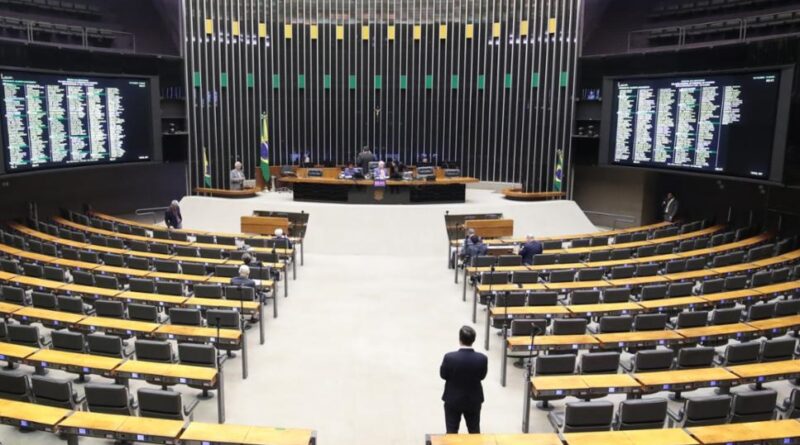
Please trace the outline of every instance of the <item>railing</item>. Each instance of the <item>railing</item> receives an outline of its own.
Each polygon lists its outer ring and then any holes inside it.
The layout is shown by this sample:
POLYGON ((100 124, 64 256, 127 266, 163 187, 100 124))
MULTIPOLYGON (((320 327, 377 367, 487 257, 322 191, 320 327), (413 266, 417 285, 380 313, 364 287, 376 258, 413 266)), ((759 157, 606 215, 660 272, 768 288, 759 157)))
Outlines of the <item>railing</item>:
POLYGON ((632 227, 636 222, 635 218, 627 215, 603 212, 596 211, 584 210, 584 212, 594 224, 609 227, 613 230, 620 228, 632 227), (611 225, 602 223, 599 221, 611 221, 611 225), (595 220, 592 216, 601 217, 599 220, 595 220), (621 226, 618 224, 620 223, 625 224, 621 226))
POLYGON ((153 219, 153 224, 157 224, 159 222, 157 216, 158 213, 162 213, 166 211, 169 207, 156 207, 152 208, 148 208, 138 209, 135 212, 136 215, 139 216, 151 215, 153 219))
POLYGON ((749 16, 741 18, 720 19, 706 22, 653 28, 632 31, 628 33, 628 52, 650 49, 661 49, 716 42, 741 42, 758 38, 767 38, 796 33, 800 32, 800 9, 774 13, 749 16), (765 34, 759 34, 758 29, 770 27, 779 32, 781 25, 785 28, 780 32, 765 34), (719 38, 697 39, 692 37, 719 34, 719 38), (653 39, 663 40, 663 44, 650 44, 653 39))
POLYGON ((29 20, 12 17, 0 16, 0 39, 19 41, 38 44, 79 47, 84 48, 115 50, 128 50, 136 53, 136 44, 135 35, 131 33, 106 29, 73 25, 67 25, 36 20, 29 20), (108 47, 91 43, 96 39, 111 39, 112 46, 108 47), (60 40, 47 39, 48 36, 59 36, 60 40))

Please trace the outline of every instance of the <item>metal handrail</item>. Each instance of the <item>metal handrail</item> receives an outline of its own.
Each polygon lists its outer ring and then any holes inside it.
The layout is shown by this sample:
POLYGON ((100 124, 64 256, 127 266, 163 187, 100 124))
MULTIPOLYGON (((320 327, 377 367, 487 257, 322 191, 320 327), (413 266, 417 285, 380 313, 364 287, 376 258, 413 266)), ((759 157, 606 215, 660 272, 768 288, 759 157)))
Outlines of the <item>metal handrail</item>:
POLYGON ((609 217, 613 218, 613 224, 611 229, 618 229, 618 223, 625 223, 634 224, 636 221, 634 217, 627 215, 613 213, 594 211, 588 210, 584 210, 584 213, 588 215, 595 215, 600 216, 609 217))
POLYGON ((134 213, 138 216, 152 215, 153 219, 153 224, 159 223, 156 217, 157 212, 164 212, 170 207, 153 207, 155 208, 150 208, 136 209, 134 213))

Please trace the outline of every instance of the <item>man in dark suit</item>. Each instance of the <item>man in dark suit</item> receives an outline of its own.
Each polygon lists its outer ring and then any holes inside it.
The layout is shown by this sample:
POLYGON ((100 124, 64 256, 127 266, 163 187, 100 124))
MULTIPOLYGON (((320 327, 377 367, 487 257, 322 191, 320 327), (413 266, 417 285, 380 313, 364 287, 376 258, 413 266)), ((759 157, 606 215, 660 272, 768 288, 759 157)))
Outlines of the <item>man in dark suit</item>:
POLYGON ((532 234, 527 235, 525 244, 523 244, 518 254, 522 257, 522 265, 530 265, 533 263, 533 259, 534 255, 541 254, 543 251, 543 247, 541 243, 535 240, 532 234))
POLYGON ((666 197, 662 203, 663 211, 663 215, 664 221, 670 222, 674 222, 678 209, 679 203, 675 196, 671 193, 667 193, 666 197))
POLYGON ((440 369, 440 377, 446 381, 443 396, 445 415, 446 429, 448 434, 458 433, 461 418, 463 415, 469 434, 480 434, 480 412, 484 397, 481 381, 486 377, 488 364, 487 356, 473 350, 472 345, 476 338, 475 330, 468 326, 463 326, 459 332, 459 337, 461 348, 457 351, 447 353, 444 357, 440 369))
POLYGON ((182 216, 180 210, 179 204, 177 200, 173 200, 168 208, 165 212, 164 220, 168 228, 181 229, 182 227, 182 216))

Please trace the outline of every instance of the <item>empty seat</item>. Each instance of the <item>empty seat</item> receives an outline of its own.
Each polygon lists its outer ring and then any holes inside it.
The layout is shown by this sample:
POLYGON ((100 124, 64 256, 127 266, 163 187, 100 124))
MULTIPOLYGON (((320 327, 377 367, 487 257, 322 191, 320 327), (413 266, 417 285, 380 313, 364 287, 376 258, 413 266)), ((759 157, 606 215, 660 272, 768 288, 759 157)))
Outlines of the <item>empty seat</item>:
POLYGON ((794 387, 789 397, 783 401, 783 403, 778 406, 777 405, 777 409, 784 413, 783 417, 787 419, 796 419, 800 418, 800 389, 794 387))
MULTIPOLYGON (((787 267, 777 269, 772 272, 772 283, 779 283, 787 281, 789 278, 791 270, 787 267)), ((795 279, 800 279, 800 277, 796 276, 795 275, 795 279)))
POLYGON ((638 258, 642 258, 646 257, 653 256, 656 254, 656 247, 651 245, 647 246, 644 246, 638 247, 636 251, 636 255, 638 258))
POLYGON ((538 283, 539 273, 535 271, 516 271, 512 273, 512 277, 511 282, 515 284, 519 284, 538 283))
POLYGON ((156 289, 159 294, 178 296, 183 296, 183 284, 179 282, 167 281, 158 281, 156 289))
MULTIPOLYGON (((576 362, 576 355, 572 354, 557 354, 559 355, 537 356, 534 363, 534 375, 537 376, 574 374, 576 362)), ((549 401, 563 399, 565 395, 549 395, 533 397, 541 403, 537 405, 541 408, 548 408, 549 401)))
POLYGON ((775 303, 765 303, 763 304, 754 304, 748 309, 748 313, 747 317, 748 321, 753 321, 766 319, 774 317, 775 307, 775 303))
POLYGON ((673 260, 667 262, 664 271, 667 274, 677 273, 682 272, 686 270, 687 260, 683 259, 673 260))
POLYGON ((126 263, 127 267, 139 270, 150 270, 150 265, 149 261, 147 258, 132 256, 128 256, 126 259, 126 263))
POLYGON ((199 326, 203 326, 203 319, 199 309, 179 308, 170 308, 169 313, 170 323, 176 325, 199 326))
POLYGON ((238 276, 238 266, 222 265, 216 265, 214 276, 229 278, 238 276))
POLYGON ((109 253, 102 253, 102 259, 103 263, 110 266, 119 267, 125 267, 124 259, 121 255, 109 253))
POLYGON ((746 364, 758 362, 761 346, 760 342, 754 341, 744 343, 734 344, 727 345, 723 355, 722 362, 722 366, 730 366, 742 364, 746 364))
POLYGON ((600 301, 600 290, 577 290, 570 293, 570 304, 576 305, 589 304, 598 304, 600 301))
POLYGON ((777 392, 771 389, 762 389, 762 390, 742 392, 736 393, 733 397, 733 407, 730 420, 731 423, 753 422, 771 420, 775 418, 775 414, 777 399, 777 392))
POLYGON ((626 288, 607 288, 603 290, 603 303, 609 303, 628 302, 630 299, 630 289, 626 288))
POLYGON ((109 289, 119 289, 119 284, 118 280, 116 276, 104 275, 95 275, 96 286, 109 289))
POLYGON ((35 348, 39 348, 43 347, 44 342, 42 337, 41 337, 37 326, 25 325, 9 324, 7 327, 7 338, 10 343, 18 344, 35 348))
MULTIPOLYGON (((189 257, 199 257, 198 249, 194 247, 176 246, 175 251, 178 256, 189 257)), ((156 265, 157 269, 158 267, 157 263, 156 265)))
POLYGON ((654 313, 652 314, 639 314, 634 317, 633 328, 636 331, 647 331, 662 330, 666 329, 666 325, 669 317, 666 314, 654 313))
POLYGON ((593 352, 580 355, 580 361, 578 367, 581 374, 591 374, 614 373, 618 371, 620 360, 620 354, 617 352, 593 352))
POLYGON ((772 283, 772 272, 768 271, 762 271, 754 274, 751 279, 751 287, 759 287, 768 285, 772 283))
POLYGON ((78 257, 80 261, 92 263, 99 263, 100 261, 98 253, 91 251, 82 250, 78 252, 78 257))
POLYGON ((121 249, 125 249, 125 244, 123 240, 118 238, 108 238, 107 241, 107 246, 112 248, 121 249))
POLYGON ((711 325, 719 325, 739 323, 741 320, 741 310, 737 308, 727 308, 723 309, 716 309, 712 311, 711 320, 711 325))
POLYGON ((636 271, 636 276, 639 277, 653 276, 657 275, 660 268, 660 265, 656 263, 650 264, 641 264, 637 266, 636 271))
POLYGON ((52 331, 51 334, 52 348, 54 349, 71 352, 82 353, 86 350, 85 342, 83 334, 66 330, 52 331))
POLYGON ((206 244, 215 244, 216 242, 214 235, 208 234, 195 234, 196 242, 206 244))
POLYGON ((124 318, 125 314, 125 309, 124 305, 121 301, 111 300, 97 300, 94 304, 95 312, 97 316, 105 317, 120 318, 124 318))
MULTIPOLYGON (((216 368, 218 359, 217 355, 217 351, 214 346, 206 344, 194 344, 182 343, 178 345, 178 358, 180 363, 185 365, 207 367, 216 368)), ((200 385, 194 385, 190 384, 189 386, 203 390, 202 397, 208 397, 208 390, 211 388, 200 385)))
POLYGON ((192 262, 181 262, 180 267, 183 274, 192 275, 207 275, 207 270, 205 264, 192 262))
POLYGON ((603 268, 586 268, 578 270, 576 277, 577 281, 594 281, 601 280, 603 276, 603 268))
POLYGON ((95 286, 94 275, 89 272, 78 270, 73 270, 72 273, 73 280, 75 284, 83 285, 88 286, 95 286))
POLYGON ((150 252, 167 255, 171 253, 168 245, 166 244, 152 243, 149 246, 150 252))
POLYGON ((633 277, 636 271, 636 267, 631 265, 627 265, 625 266, 621 266, 613 267, 610 272, 610 279, 624 279, 633 277))
POLYGON ((599 333, 605 333, 628 332, 632 329, 633 319, 630 315, 620 315, 616 316, 603 316, 599 321, 597 331, 599 333))
POLYGON ((706 326, 708 322, 708 311, 685 311, 678 314, 676 318, 675 327, 677 329, 706 326))
POLYGON ((700 292, 701 294, 705 294, 718 293, 723 291, 725 282, 724 279, 718 278, 714 279, 705 280, 701 283, 700 292))
POLYGON ((620 248, 611 250, 609 257, 610 260, 620 260, 627 259, 631 258, 632 254, 632 250, 628 248, 620 248))
POLYGON ((669 426, 672 427, 675 421, 675 426, 688 427, 706 426, 727 423, 732 403, 732 397, 728 395, 719 395, 717 396, 711 396, 691 398, 687 398, 682 409, 676 414, 668 412, 670 419, 669 426))
POLYGON ((556 260, 556 254, 538 254, 533 256, 533 265, 546 265, 555 264, 556 260))
POLYGON ((552 335, 581 335, 586 333, 586 328, 588 323, 586 319, 578 318, 572 319, 555 319, 552 323, 552 335))
POLYGON ((90 354, 122 358, 126 355, 122 339, 118 336, 108 335, 100 333, 91 333, 85 337, 87 342, 87 349, 90 354))
POLYGON ((134 303, 130 303, 128 306, 128 317, 130 320, 143 321, 157 323, 158 321, 158 312, 156 307, 150 305, 134 303))
POLYGON ((525 306, 527 296, 527 292, 500 292, 495 297, 495 306, 500 307, 516 307, 525 306))
POLYGON ((589 253, 587 257, 587 261, 592 262, 596 262, 605 261, 609 260, 610 256, 610 250, 603 250, 601 251, 593 251, 589 253))
POLYGON ((169 234, 169 239, 177 241, 186 241, 188 240, 188 236, 186 233, 175 231, 170 231, 169 234))
POLYGON ((686 296, 690 296, 692 294, 692 290, 694 286, 694 282, 682 282, 678 283, 673 283, 669 284, 667 292, 667 298, 674 298, 686 296))
POLYGON ((162 260, 156 259, 152 261, 156 271, 166 273, 180 273, 180 269, 178 261, 166 260, 162 260))
POLYGON ((126 386, 117 384, 87 384, 85 387, 85 395, 88 411, 98 413, 122 415, 134 415, 136 414, 134 401, 130 395, 126 386))
POLYGON ((745 288, 747 284, 747 275, 739 275, 737 276, 733 276, 725 278, 724 283, 724 289, 727 291, 737 290, 745 288))
POLYGON ((675 243, 669 242, 670 243, 666 243, 660 244, 656 246, 655 255, 663 255, 672 254, 675 249, 675 243))
POLYGON ((615 429, 620 430, 662 429, 667 415, 668 404, 666 399, 660 398, 651 398, 649 399, 627 400, 620 402, 615 424, 615 429))
POLYGON ((55 266, 44 266, 44 279, 53 281, 66 282, 66 275, 63 269, 59 267, 55 266))
POLYGON ((5 272, 13 274, 20 274, 20 269, 19 264, 16 260, 6 259, 0 259, 0 268, 5 272))
POLYGON ((55 295, 49 292, 33 291, 31 300, 34 307, 42 309, 57 310, 57 299, 55 295))
POLYGON ((579 263, 581 259, 581 253, 563 253, 558 255, 557 263, 562 264, 572 264, 579 263))
POLYGON ((509 276, 507 272, 482 272, 480 275, 480 281, 482 285, 507 284, 509 276))
POLYGON ((691 271, 704 269, 708 261, 706 257, 695 257, 687 260, 686 263, 686 270, 691 271))
POLYGON ((48 377, 34 375, 30 377, 31 385, 31 392, 35 403, 67 409, 75 410, 78 409, 83 400, 73 389, 72 384, 69 380, 65 380, 48 377))
POLYGON ((676 362, 676 367, 679 369, 684 369, 710 367, 712 365, 715 354, 714 348, 710 347, 684 347, 679 350, 676 362))
POLYGON ((10 400, 25 402, 30 402, 31 400, 30 384, 28 375, 20 371, 3 369, 5 370, 0 370, 0 398, 10 400))
POLYGON ((130 278, 129 283, 129 290, 136 292, 149 293, 156 293, 155 283, 152 279, 140 278, 130 278))
POLYGON ((72 313, 77 314, 86 314, 90 308, 85 305, 80 297, 76 297, 63 295, 57 295, 57 304, 60 311, 72 313))
POLYGON ((609 237, 605 236, 601 236, 597 237, 591 238, 590 242, 590 246, 594 247, 597 246, 605 246, 609 244, 609 237))
POLYGON ((627 233, 625 234, 620 234, 616 236, 614 240, 615 244, 623 244, 628 243, 632 241, 632 234, 627 233))
POLYGON ((499 255, 497 265, 500 266, 521 266, 521 256, 517 255, 499 255))
POLYGON ((775 302, 775 311, 774 313, 775 317, 782 317, 796 315, 800 312, 800 299, 792 299, 788 300, 783 300, 775 302))
POLYGON ((193 286, 194 296, 200 298, 222 298, 222 287, 218 285, 212 284, 197 284, 193 286))
POLYGON ((666 298, 667 290, 667 286, 662 284, 652 285, 643 286, 640 292, 639 297, 641 301, 646 301, 666 298))
POLYGON ((237 310, 229 309, 209 309, 206 313, 207 326, 216 328, 218 326, 223 329, 240 329, 240 315, 237 310))
POLYGON ((225 289, 225 293, 226 299, 234 300, 255 301, 255 289, 248 287, 226 286, 225 289))
POLYGON ((136 339, 134 346, 137 360, 170 363, 176 362, 172 349, 171 344, 167 341, 143 340, 136 339))
POLYGON ((637 372, 660 371, 672 369, 674 358, 674 352, 669 349, 655 349, 653 350, 645 350, 636 352, 631 363, 631 367, 632 371, 637 372))
POLYGON ((796 339, 789 337, 780 337, 782 338, 771 339, 763 342, 761 356, 761 360, 765 362, 788 360, 793 359, 796 348, 796 339))
POLYGON ((571 247, 575 248, 582 247, 589 247, 591 242, 589 239, 575 239, 571 241, 571 247))
POLYGON ((192 411, 197 404, 197 400, 193 401, 188 407, 184 407, 181 394, 177 392, 151 389, 147 388, 142 388, 137 391, 137 397, 139 404, 139 415, 143 417, 149 417, 184 421, 187 415, 191 421, 192 416, 192 411))
POLYGON ((24 263, 23 266, 23 273, 27 276, 37 278, 43 278, 44 273, 41 265, 36 264, 32 264, 24 263))
POLYGON ((572 402, 566 404, 566 408, 563 425, 563 433, 606 431, 610 429, 613 418, 614 407, 613 403, 606 401, 594 401, 592 402, 572 402))
MULTIPOLYGON (((471 259, 472 266, 477 267, 489 267, 496 264, 496 256, 484 255, 482 256, 477 256, 471 259)), ((216 275, 221 276, 236 276, 238 273, 238 266, 230 266, 224 267, 217 266, 217 270, 216 275), (234 269, 233 275, 221 275, 221 272, 226 273, 223 271, 234 269)), ((261 252, 258 252, 256 256, 260 261, 267 262, 277 262, 279 259, 276 254, 270 254, 271 258, 260 257, 261 252)))
POLYGON ((566 282, 570 282, 574 281, 575 274, 575 270, 558 270, 550 272, 549 281, 552 283, 566 282))
POLYGON ((29 301, 24 289, 18 287, 10 286, 2 286, 0 289, 0 293, 2 293, 2 299, 7 302, 20 305, 27 305, 29 301))

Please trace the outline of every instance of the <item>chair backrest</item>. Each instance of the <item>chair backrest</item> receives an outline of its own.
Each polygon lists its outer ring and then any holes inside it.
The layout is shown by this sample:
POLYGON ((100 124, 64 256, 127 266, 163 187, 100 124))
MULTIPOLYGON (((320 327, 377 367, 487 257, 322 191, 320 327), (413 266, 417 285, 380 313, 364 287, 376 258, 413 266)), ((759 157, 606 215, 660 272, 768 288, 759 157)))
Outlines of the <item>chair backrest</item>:
POLYGON ((543 249, 546 250, 553 250, 562 249, 564 243, 560 240, 544 240, 546 241, 542 241, 543 249))
POLYGON ((556 260, 556 254, 538 254, 534 255, 532 265, 546 265, 555 264, 556 260))
POLYGON ((149 252, 149 243, 145 242, 146 241, 134 240, 129 240, 128 243, 130 247, 131 250, 139 252, 149 252))
MULTIPOLYGON (((772 271, 772 282, 777 283, 784 282, 788 280, 791 272, 791 268, 785 267, 784 268, 780 268, 772 271)), ((800 277, 794 277, 800 279, 800 277)))
POLYGON ((202 326, 203 320, 201 313, 199 309, 181 308, 176 308, 174 307, 169 309, 169 313, 170 323, 176 325, 198 326, 202 326))
POLYGON ((178 346, 178 354, 179 362, 183 364, 196 366, 213 367, 217 367, 217 350, 213 345, 205 344, 180 343, 178 346))
POLYGON ((108 238, 107 241, 107 246, 112 248, 121 249, 125 249, 125 244, 123 240, 118 238, 108 238))
POLYGON ((591 262, 607 261, 610 257, 610 250, 602 250, 600 251, 595 251, 589 252, 587 259, 590 263, 591 262))
POLYGON ((797 339, 789 337, 781 337, 764 341, 763 344, 761 354, 761 360, 765 362, 785 360, 789 360, 793 358, 796 347, 797 339))
POLYGON ((594 281, 602 279, 603 275, 603 268, 585 268, 585 269, 579 269, 576 277, 577 281, 594 281))
POLYGON ((662 284, 656 285, 649 285, 641 287, 640 295, 640 299, 643 301, 653 300, 657 299, 661 299, 666 298, 667 286, 662 284))
POLYGON ((576 290, 570 293, 570 303, 574 305, 589 304, 596 304, 600 302, 600 290, 576 290))
POLYGON ((62 282, 66 281, 66 275, 63 269, 59 267, 55 266, 44 266, 44 278, 48 280, 62 282))
POLYGON ((495 307, 514 307, 525 306, 526 303, 527 293, 523 291, 522 292, 516 291, 518 292, 502 292, 497 294, 495 298, 495 307))
POLYGON ((229 278, 233 277, 238 276, 238 266, 226 265, 216 265, 215 268, 215 276, 229 278))
POLYGON ((557 255, 557 264, 572 264, 580 262, 581 257, 581 253, 563 253, 557 255))
POLYGON ((656 349, 654 350, 645 350, 636 352, 633 361, 635 371, 657 371, 668 370, 672 368, 674 356, 674 352, 669 349, 656 349))
POLYGON ((588 323, 586 319, 578 318, 559 318, 552 321, 552 335, 580 335, 586 333, 586 328, 588 323))
POLYGON ((57 299, 55 295, 49 292, 33 291, 32 294, 32 303, 34 307, 44 309, 48 309, 55 310, 57 307, 57 299))
POLYGON ((109 253, 103 253, 102 256, 103 263, 110 266, 120 267, 124 267, 125 265, 123 257, 121 255, 109 253))
POLYGON ((195 237, 196 238, 196 242, 200 243, 211 244, 215 244, 216 242, 214 235, 207 234, 196 234, 195 237))
POLYGON ((187 257, 198 257, 199 255, 198 249, 196 247, 176 246, 175 251, 177 255, 187 257))
POLYGON ((128 256, 125 260, 127 266, 134 269, 141 270, 149 270, 150 266, 150 262, 147 258, 134 256, 128 256))
POLYGON ((41 340, 39 333, 38 327, 33 325, 25 325, 9 324, 7 327, 7 332, 8 342, 38 348, 42 347, 41 340))
POLYGON ((728 366, 733 365, 753 363, 758 362, 761 346, 760 342, 756 341, 736 344, 731 344, 726 347, 724 354, 724 365, 728 366))
POLYGON ((205 264, 196 262, 181 262, 180 267, 183 274, 192 275, 206 275, 208 272, 205 264))
POLYGON ((615 316, 603 316, 599 321, 598 331, 601 333, 629 332, 632 328, 633 322, 633 317, 629 315, 619 315, 615 316))
POLYGON ((662 330, 666 329, 668 318, 666 314, 656 313, 651 313, 649 314, 639 314, 634 317, 633 328, 636 331, 647 331, 662 330))
POLYGON ((84 385, 86 400, 88 411, 98 413, 125 415, 134 415, 130 400, 130 395, 126 386, 118 384, 90 384, 84 385))
POLYGON ((212 327, 216 327, 219 322, 220 328, 229 329, 239 329, 240 316, 238 310, 228 309, 209 309, 206 313, 207 326, 212 327))
POLYGON ((624 265, 622 266, 617 266, 612 268, 610 272, 610 279, 624 279, 633 277, 636 271, 636 266, 630 265, 624 265))
POLYGON ((713 362, 715 351, 713 347, 687 347, 679 349, 676 366, 680 369, 695 368, 711 367, 713 362))
POLYGON ((536 271, 515 271, 512 275, 512 283, 517 284, 538 283, 539 273, 536 271))
POLYGON ((639 277, 653 276, 657 275, 661 266, 657 263, 652 263, 648 264, 641 264, 637 266, 636 271, 636 276, 639 277))
POLYGON ((607 288, 603 290, 603 302, 607 303, 628 302, 630 299, 631 292, 629 288, 607 288))
POLYGON ((590 239, 575 239, 571 241, 571 247, 575 248, 580 247, 589 247, 590 245, 590 239))
POLYGON ((539 376, 546 375, 571 374, 575 372, 576 358, 576 354, 556 354, 558 355, 537 356, 535 359, 534 374, 539 376))
POLYGON ((616 245, 617 244, 622 244, 631 242, 633 234, 629 233, 624 233, 616 236, 614 240, 616 245))
POLYGON ((174 360, 171 344, 167 341, 142 340, 136 340, 134 344, 137 360, 172 363, 174 360))
POLYGON ((682 272, 686 270, 687 260, 683 259, 673 260, 667 262, 665 268, 665 273, 669 274, 682 272))
POLYGON ((221 286, 214 284, 197 284, 193 286, 194 295, 195 297, 204 298, 222 298, 223 295, 221 286))
POLYGON ((563 430, 565 433, 576 432, 583 432, 606 431, 610 429, 613 417, 614 406, 612 402, 606 401, 593 401, 591 402, 575 402, 567 403, 563 430))
POLYGON ((0 369, 0 398, 5 399, 28 402, 30 401, 30 382, 27 374, 17 370, 10 370, 0 369))
POLYGON ((57 304, 60 311, 72 313, 77 314, 85 314, 85 306, 82 299, 80 297, 76 297, 64 295, 57 295, 57 304))
POLYGON ((725 278, 724 283, 724 287, 726 291, 737 290, 742 289, 746 287, 748 278, 747 275, 738 275, 736 276, 732 276, 725 278))
POLYGON ((724 288, 724 279, 720 278, 711 279, 705 280, 701 283, 700 292, 702 294, 706 294, 722 292, 724 288))
POLYGON ((128 303, 128 318, 131 320, 151 322, 158 322, 158 312, 156 307, 151 305, 135 303, 128 303))
POLYGON ((180 420, 184 420, 182 396, 179 392, 142 388, 137 391, 137 397, 139 404, 139 416, 165 419, 180 420))
POLYGON ((37 404, 41 404, 68 409, 72 409, 76 408, 75 399, 71 381, 41 376, 39 375, 34 375, 30 377, 32 395, 37 404))
POLYGON ((501 255, 498 257, 497 264, 499 266, 517 266, 521 265, 521 256, 517 255, 501 255))
POLYGON ((1 286, 0 290, 3 300, 12 303, 22 305, 26 304, 27 300, 24 289, 18 287, 10 286, 1 286))
POLYGON ((83 353, 86 349, 85 339, 83 334, 66 330, 51 331, 52 348, 54 349, 71 352, 83 353))
POLYGON ((558 292, 553 292, 546 291, 544 292, 533 292, 528 295, 528 306, 555 306, 558 302, 558 292))
POLYGON ((155 293, 155 284, 152 279, 142 278, 129 278, 129 288, 131 291, 147 293, 155 293))
POLYGON ((150 243, 149 247, 150 251, 154 253, 165 254, 171 254, 170 250, 169 245, 165 244, 155 243, 150 243))
POLYGON ((658 429, 662 428, 666 418, 668 405, 667 400, 662 398, 650 398, 646 399, 624 400, 619 405, 617 429, 622 430, 654 429, 658 429))
POLYGON ((178 261, 154 259, 153 264, 157 272, 172 273, 179 273, 180 270, 178 261))
POLYGON ((72 270, 72 276, 75 284, 83 285, 88 286, 95 286, 94 276, 92 273, 84 271, 78 270, 72 270))
POLYGON ((800 312, 800 299, 792 299, 788 300, 780 300, 775 303, 775 311, 774 313, 775 317, 780 317, 796 315, 800 312))
POLYGON ((23 273, 27 276, 38 278, 42 278, 44 273, 41 265, 36 264, 32 264, 24 263, 23 266, 23 273))
POLYGON ((545 332, 548 322, 546 319, 514 319, 511 323, 511 336, 530 336, 535 331, 537 335, 542 334, 545 332))
POLYGON ((487 255, 477 256, 471 259, 472 266, 477 267, 489 267, 496 264, 497 260, 495 256, 487 255))
POLYGON ((183 296, 183 284, 179 282, 169 281, 158 281, 156 288, 158 293, 160 294, 178 296, 183 296))
POLYGON ((81 249, 78 253, 79 260, 84 262, 95 263, 99 263, 99 256, 97 252, 82 250, 81 249))
POLYGON ((119 282, 116 276, 106 275, 95 275, 96 286, 109 289, 119 289, 119 282))
POLYGON ((761 320, 771 318, 774 316, 775 310, 775 303, 766 303, 762 304, 755 304, 751 306, 748 310, 748 315, 747 319, 750 321, 761 320))
POLYGON ((695 257, 687 259, 686 268, 687 271, 700 270, 704 268, 708 261, 707 257, 695 257))
POLYGON ((675 249, 675 243, 673 242, 668 242, 670 243, 657 244, 655 254, 658 255, 664 255, 673 253, 675 249))
POLYGON ((124 346, 121 338, 117 336, 103 334, 101 333, 91 333, 86 336, 88 352, 95 355, 100 355, 114 357, 123 357, 124 346))
POLYGON ((677 283, 670 283, 667 292, 667 297, 672 298, 687 296, 691 296, 694 283, 692 282, 681 282, 677 283))
POLYGON ((632 250, 629 248, 621 248, 617 249, 610 250, 609 260, 618 260, 627 259, 631 258, 632 254, 632 250))
POLYGON ((17 261, 9 259, 0 259, 0 268, 5 272, 14 274, 18 274, 20 271, 19 263, 17 261))
POLYGON ((113 300, 98 300, 93 303, 95 310, 97 316, 117 318, 124 318, 125 313, 125 309, 124 305, 121 301, 113 300))
POLYGON ((507 284, 509 276, 508 272, 482 272, 481 275, 481 284, 489 285, 490 284, 507 284))
POLYGON ((603 246, 608 245, 609 241, 609 237, 605 236, 598 236, 600 237, 595 237, 591 238, 590 245, 591 246, 603 246))
POLYGON ((708 322, 709 311, 685 311, 678 314, 675 327, 678 329, 706 326, 708 322))
POLYGON ((618 371, 620 360, 620 354, 617 352, 593 352, 580 355, 580 362, 579 367, 582 374, 610 373, 615 373, 618 371))
POLYGON ((575 270, 555 270, 550 272, 549 281, 553 283, 564 282, 570 282, 574 281, 575 275, 575 270))
POLYGON ((755 391, 739 392, 734 395, 733 402, 733 406, 730 423, 753 422, 771 420, 775 418, 775 414, 777 399, 777 392, 772 389, 764 389, 755 391))
POLYGON ((255 300, 255 291, 252 287, 226 286, 225 293, 226 299, 234 300, 238 300, 251 301, 255 300))
POLYGON ((710 396, 691 398, 686 398, 683 411, 685 418, 683 427, 703 426, 726 423, 728 419, 732 403, 732 399, 730 395, 719 395, 715 396, 710 396))
POLYGON ((711 320, 711 325, 718 325, 738 323, 740 322, 742 314, 740 308, 730 308, 716 309, 712 311, 711 320))

